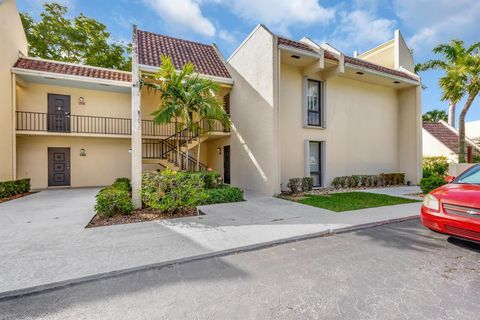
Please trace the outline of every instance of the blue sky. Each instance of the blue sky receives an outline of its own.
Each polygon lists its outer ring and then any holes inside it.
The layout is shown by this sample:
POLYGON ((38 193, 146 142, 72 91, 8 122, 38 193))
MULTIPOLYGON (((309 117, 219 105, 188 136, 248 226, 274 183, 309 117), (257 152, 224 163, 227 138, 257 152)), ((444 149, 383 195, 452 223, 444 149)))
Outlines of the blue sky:
MULTIPOLYGON (((465 41, 467 45, 480 40, 480 0, 355 0, 351 1, 315 0, 101 0, 57 0, 69 8, 69 15, 76 15, 81 12, 106 24, 115 41, 129 41, 131 37, 131 24, 135 23, 141 29, 205 43, 216 43, 227 58, 258 23, 263 23, 274 32, 295 39, 299 39, 306 35, 318 42, 328 42, 348 55, 352 55, 354 50, 362 52, 392 38, 395 29, 400 29, 414 53, 415 62, 421 62, 434 57, 430 51, 435 45, 457 38, 465 41)), ((436 108, 447 110, 447 103, 440 101, 441 92, 437 84, 441 71, 429 71, 421 74, 423 82, 427 88, 423 91, 423 112, 436 108)), ((28 12, 36 18, 41 11, 44 0, 18 0, 17 4, 20 12, 28 12)), ((477 97, 468 114, 467 121, 480 120, 480 97, 477 97)), ((457 108, 457 117, 464 102, 463 100, 457 108)))

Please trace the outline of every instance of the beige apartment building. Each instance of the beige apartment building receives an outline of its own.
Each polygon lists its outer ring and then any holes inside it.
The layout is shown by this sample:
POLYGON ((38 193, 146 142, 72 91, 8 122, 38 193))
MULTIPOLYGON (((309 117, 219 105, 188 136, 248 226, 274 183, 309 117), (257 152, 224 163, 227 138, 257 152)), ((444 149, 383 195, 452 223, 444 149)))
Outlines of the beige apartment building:
POLYGON ((32 188, 103 186, 122 176, 132 177, 134 189, 139 187, 141 170, 170 168, 176 170, 206 170, 210 168, 220 172, 225 181, 251 191, 272 195, 285 189, 289 178, 312 176, 317 187, 328 186, 334 177, 353 174, 377 174, 383 172, 404 172, 411 183, 418 183, 421 177, 421 89, 419 77, 413 73, 413 59, 399 31, 395 32, 394 39, 355 57, 347 56, 328 44, 317 44, 308 38, 296 41, 275 35, 262 25, 256 27, 229 59, 225 60, 215 46, 178 39, 133 28, 133 73, 27 57, 26 41, 14 0, 8 0, 0 3, 0 17, 5 22, 0 27, 0 180, 31 178, 32 188), (188 62, 194 62, 201 77, 215 80, 221 87, 219 94, 233 123, 229 131, 218 124, 208 128, 208 133, 191 133, 177 129, 174 123, 160 125, 153 122, 151 113, 157 109, 161 97, 138 86, 138 80, 158 71, 162 54, 169 55, 178 69, 188 62), (181 141, 179 157, 175 145, 176 139, 181 141), (200 146, 200 159, 195 158, 200 146))

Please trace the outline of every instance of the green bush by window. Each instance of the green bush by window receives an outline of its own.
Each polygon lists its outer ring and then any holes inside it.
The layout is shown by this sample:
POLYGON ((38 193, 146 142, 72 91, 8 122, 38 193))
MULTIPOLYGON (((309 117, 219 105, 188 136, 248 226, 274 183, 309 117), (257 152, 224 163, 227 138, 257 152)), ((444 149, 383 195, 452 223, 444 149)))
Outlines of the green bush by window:
POLYGON ((0 198, 6 198, 14 196, 18 194, 21 194, 29 192, 31 187, 30 183, 30 179, 19 179, 21 180, 16 180, 0 182, 0 198))
POLYGON ((110 217, 118 213, 123 214, 130 214, 133 210, 133 204, 130 196, 129 191, 124 190, 112 186, 100 190, 96 197, 96 201, 95 210, 99 216, 104 217, 110 217))
POLYGON ((423 193, 426 194, 430 193, 430 192, 439 187, 446 184, 445 178, 439 176, 433 175, 426 178, 422 178, 420 182, 420 187, 423 193))
POLYGON ((423 178, 427 178, 431 176, 438 176, 445 177, 447 174, 449 165, 447 157, 443 156, 437 156, 435 157, 423 157, 423 178))
POLYGON ((112 187, 122 190, 130 192, 131 190, 131 183, 129 178, 125 177, 120 177, 122 178, 118 178, 113 182, 112 187))
POLYGON ((382 173, 378 175, 362 175, 342 176, 334 178, 331 183, 334 188, 343 188, 366 187, 384 186, 401 185, 405 184, 405 173, 382 173))
POLYGON ((199 174, 195 174, 184 172, 177 172, 169 170, 164 170, 160 172, 148 172, 143 174, 142 191, 142 200, 146 206, 168 212, 175 212, 182 209, 189 208, 193 208, 205 202, 207 197, 204 187, 204 182, 199 174))
POLYGON ((225 186, 220 188, 212 189, 206 189, 207 198, 203 204, 210 204, 223 203, 236 202, 243 201, 243 190, 236 187, 225 186))

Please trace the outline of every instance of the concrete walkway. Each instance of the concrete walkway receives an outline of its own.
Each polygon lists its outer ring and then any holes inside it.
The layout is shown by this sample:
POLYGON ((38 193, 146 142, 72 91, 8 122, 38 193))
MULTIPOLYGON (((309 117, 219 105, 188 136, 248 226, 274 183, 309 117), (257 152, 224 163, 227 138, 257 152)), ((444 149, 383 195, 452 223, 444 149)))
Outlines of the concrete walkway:
POLYGON ((363 225, 415 216, 419 215, 420 203, 410 204, 337 213, 270 197, 251 197, 246 202, 200 207, 206 215, 194 217, 85 229, 83 228, 93 216, 94 196, 99 189, 46 190, 26 197, 0 204, 0 298, 24 294, 68 284, 146 268, 162 266, 184 261, 229 253, 334 232, 343 231, 363 225))

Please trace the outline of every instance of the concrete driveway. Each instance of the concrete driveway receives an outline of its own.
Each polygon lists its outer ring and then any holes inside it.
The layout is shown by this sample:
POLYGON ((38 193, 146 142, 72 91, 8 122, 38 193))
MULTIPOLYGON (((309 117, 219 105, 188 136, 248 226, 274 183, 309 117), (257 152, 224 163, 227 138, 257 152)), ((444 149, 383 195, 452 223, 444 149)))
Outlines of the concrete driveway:
POLYGON ((339 235, 302 241, 260 250, 176 265, 170 268, 151 269, 113 278, 100 280, 7 301, 0 302, 0 309, 4 319, 103 319, 197 319, 273 319, 277 320, 308 319, 478 319, 480 312, 480 247, 433 232, 425 228, 416 220, 382 226, 339 235))
POLYGON ((358 227, 363 225, 418 215, 420 203, 353 211, 340 214, 270 197, 253 197, 244 202, 201 207, 207 215, 203 216, 84 229, 84 227, 94 215, 94 197, 99 188, 43 191, 26 197, 0 204, 0 298, 28 293, 126 272, 239 251, 358 227))

